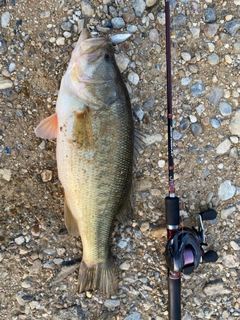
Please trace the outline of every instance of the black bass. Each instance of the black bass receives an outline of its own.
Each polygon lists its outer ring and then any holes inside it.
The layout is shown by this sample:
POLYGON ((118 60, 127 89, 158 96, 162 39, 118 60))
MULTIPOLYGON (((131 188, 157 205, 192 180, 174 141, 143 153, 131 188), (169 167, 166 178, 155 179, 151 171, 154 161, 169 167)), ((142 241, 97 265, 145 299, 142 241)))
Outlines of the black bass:
POLYGON ((112 260, 110 249, 110 239, 113 223, 116 217, 121 220, 127 220, 131 213, 130 198, 132 174, 134 135, 133 121, 129 95, 114 58, 114 48, 108 38, 90 38, 88 31, 84 29, 73 51, 68 68, 62 79, 56 107, 56 113, 41 121, 35 131, 37 137, 52 139, 57 137, 57 162, 59 178, 63 186, 65 194, 65 201, 64 214, 66 227, 71 235, 76 236, 80 235, 83 247, 83 255, 79 272, 79 292, 96 289, 108 296, 116 292, 117 284, 117 277, 116 268, 112 260))

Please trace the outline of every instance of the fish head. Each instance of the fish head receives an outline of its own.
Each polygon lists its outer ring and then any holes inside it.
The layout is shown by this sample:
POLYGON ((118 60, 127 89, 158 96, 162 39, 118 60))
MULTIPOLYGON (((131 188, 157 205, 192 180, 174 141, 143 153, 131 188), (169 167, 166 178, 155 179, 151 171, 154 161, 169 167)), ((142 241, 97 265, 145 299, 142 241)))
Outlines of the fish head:
POLYGON ((67 72, 69 76, 67 80, 68 85, 72 91, 76 94, 85 102, 92 105, 101 104, 106 104, 110 101, 113 102, 119 96, 118 91, 119 83, 122 79, 114 57, 114 48, 109 38, 103 37, 91 38, 87 29, 84 29, 80 36, 75 48, 72 53, 72 57, 69 65, 68 72, 67 72))

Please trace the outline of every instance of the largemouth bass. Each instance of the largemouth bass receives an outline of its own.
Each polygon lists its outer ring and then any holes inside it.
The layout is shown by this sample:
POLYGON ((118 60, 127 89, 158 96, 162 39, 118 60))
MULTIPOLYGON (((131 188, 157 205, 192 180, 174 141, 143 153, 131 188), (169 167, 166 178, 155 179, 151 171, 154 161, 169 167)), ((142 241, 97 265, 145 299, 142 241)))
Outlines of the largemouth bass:
POLYGON ((72 55, 68 68, 62 79, 56 107, 56 113, 41 121, 35 130, 37 137, 52 139, 57 137, 57 144, 56 151, 57 157, 58 175, 64 189, 65 197, 64 217, 66 226, 70 234, 74 236, 80 235, 83 247, 83 254, 79 272, 79 292, 97 289, 108 296, 116 292, 117 284, 117 272, 110 253, 110 239, 113 223, 116 217, 123 221, 128 219, 131 214, 130 197, 132 173, 134 134, 132 115, 129 95, 114 58, 114 49, 108 38, 90 38, 88 31, 84 29, 80 36, 72 55))

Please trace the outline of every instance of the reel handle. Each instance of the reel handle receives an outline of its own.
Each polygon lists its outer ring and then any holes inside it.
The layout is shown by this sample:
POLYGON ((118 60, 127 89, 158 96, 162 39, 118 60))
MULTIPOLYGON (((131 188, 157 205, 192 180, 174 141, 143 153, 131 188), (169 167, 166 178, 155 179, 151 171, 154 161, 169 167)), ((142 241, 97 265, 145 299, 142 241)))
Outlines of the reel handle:
POLYGON ((212 209, 209 209, 205 211, 198 214, 201 216, 202 220, 202 221, 213 220, 216 218, 217 214, 216 210, 212 209))
POLYGON ((212 263, 217 261, 218 259, 218 255, 215 251, 211 250, 207 251, 207 252, 203 254, 202 258, 202 262, 205 263, 212 263))

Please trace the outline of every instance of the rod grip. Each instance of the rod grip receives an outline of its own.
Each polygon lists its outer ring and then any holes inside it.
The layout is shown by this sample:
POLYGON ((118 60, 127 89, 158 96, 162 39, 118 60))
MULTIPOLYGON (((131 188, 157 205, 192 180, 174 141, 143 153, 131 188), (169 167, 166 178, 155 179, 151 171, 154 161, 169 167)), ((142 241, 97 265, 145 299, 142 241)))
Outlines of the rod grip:
POLYGON ((169 274, 168 281, 168 304, 169 320, 181 320, 181 281, 180 274, 178 278, 172 278, 169 274))
POLYGON ((180 222, 179 205, 179 198, 177 197, 169 197, 169 196, 165 198, 166 216, 166 220, 167 226, 178 226, 180 222))

